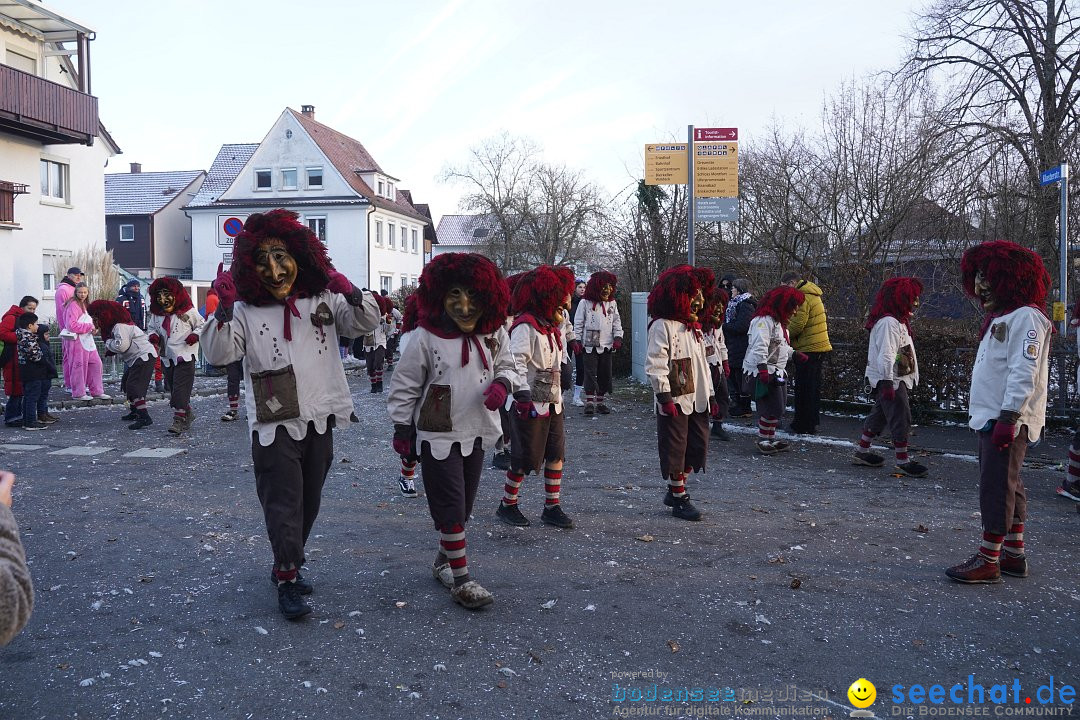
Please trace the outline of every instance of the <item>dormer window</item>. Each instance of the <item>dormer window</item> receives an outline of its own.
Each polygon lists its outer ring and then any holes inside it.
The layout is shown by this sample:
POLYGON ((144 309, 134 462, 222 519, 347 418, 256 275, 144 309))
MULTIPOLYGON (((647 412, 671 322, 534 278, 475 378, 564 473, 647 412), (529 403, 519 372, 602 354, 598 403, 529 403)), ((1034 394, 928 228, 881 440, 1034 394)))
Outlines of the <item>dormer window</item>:
POLYGON ((380 179, 378 182, 378 188, 377 193, 380 197, 385 195, 385 185, 384 181, 380 179))
POLYGON ((387 197, 392 200, 394 199, 394 183, 388 183, 387 197))

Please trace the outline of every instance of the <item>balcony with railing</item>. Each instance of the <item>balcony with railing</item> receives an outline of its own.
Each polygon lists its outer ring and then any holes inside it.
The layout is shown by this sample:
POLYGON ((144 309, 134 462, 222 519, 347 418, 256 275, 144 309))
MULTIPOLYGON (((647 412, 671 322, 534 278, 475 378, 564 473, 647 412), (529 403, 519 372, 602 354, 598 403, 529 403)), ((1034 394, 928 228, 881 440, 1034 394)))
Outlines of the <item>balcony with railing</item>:
POLYGON ((46 144, 80 144, 91 145, 98 132, 98 98, 5 65, 0 64, 0 131, 30 138, 46 144))
POLYGON ((9 226, 18 224, 15 221, 14 204, 15 196, 28 193, 28 185, 14 182, 0 180, 0 225, 4 225, 9 226))

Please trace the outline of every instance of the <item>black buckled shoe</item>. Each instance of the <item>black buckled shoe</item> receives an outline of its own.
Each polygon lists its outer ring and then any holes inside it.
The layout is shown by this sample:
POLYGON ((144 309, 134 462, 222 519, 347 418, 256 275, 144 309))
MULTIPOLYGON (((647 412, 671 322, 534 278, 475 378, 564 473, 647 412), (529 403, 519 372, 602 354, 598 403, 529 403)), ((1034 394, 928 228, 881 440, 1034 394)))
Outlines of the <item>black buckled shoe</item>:
MULTIPOLYGON (((307 580, 298 572, 294 582, 301 595, 310 595, 313 591, 313 586, 311 582, 307 580)), ((270 580, 274 585, 278 585, 278 581, 273 570, 271 570, 270 580)))
POLYGON ((501 502, 496 513, 497 517, 505 523, 512 526, 519 527, 526 527, 530 525, 530 521, 523 515, 516 504, 510 505, 501 502))
POLYGON ((572 529, 574 526, 573 520, 563 512, 560 504, 546 506, 542 512, 541 521, 546 524, 565 529, 572 529))
POLYGON ((293 620, 304 616, 312 612, 312 608, 304 601, 299 588, 296 582, 284 582, 277 585, 279 608, 282 614, 286 619, 293 620))

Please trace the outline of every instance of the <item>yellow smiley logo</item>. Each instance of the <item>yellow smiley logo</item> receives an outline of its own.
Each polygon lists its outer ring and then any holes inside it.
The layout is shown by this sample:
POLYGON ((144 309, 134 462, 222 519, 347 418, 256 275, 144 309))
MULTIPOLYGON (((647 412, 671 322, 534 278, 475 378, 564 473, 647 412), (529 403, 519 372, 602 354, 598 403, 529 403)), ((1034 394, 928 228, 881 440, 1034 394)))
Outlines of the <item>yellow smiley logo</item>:
POLYGON ((848 698, 852 705, 857 708, 864 709, 873 704, 876 698, 876 688, 871 682, 864 678, 860 678, 851 685, 848 690, 848 698))

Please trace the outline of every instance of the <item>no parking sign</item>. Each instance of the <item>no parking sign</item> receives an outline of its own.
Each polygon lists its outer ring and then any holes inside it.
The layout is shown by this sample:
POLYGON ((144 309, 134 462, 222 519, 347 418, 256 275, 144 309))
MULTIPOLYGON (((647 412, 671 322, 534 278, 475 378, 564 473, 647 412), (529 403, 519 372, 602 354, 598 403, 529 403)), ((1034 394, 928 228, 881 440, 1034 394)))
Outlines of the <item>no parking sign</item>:
POLYGON ((221 247, 232 247, 235 237, 239 234, 242 229, 247 216, 218 215, 218 233, 217 244, 221 247))

